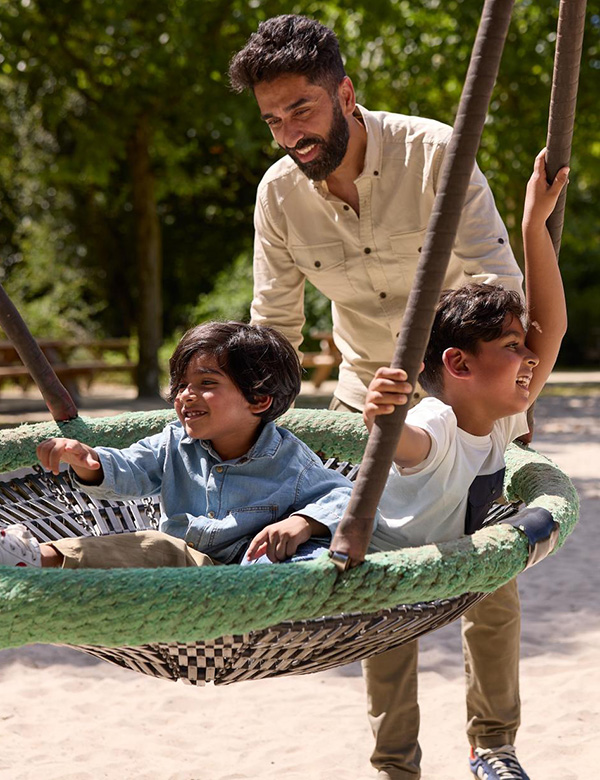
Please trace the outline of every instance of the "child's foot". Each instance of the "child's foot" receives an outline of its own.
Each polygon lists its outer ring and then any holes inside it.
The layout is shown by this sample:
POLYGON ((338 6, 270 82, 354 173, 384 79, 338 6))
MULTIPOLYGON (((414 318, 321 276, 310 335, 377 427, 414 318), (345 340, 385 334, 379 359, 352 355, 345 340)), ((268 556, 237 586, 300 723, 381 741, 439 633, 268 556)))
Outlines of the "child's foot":
POLYGON ((33 536, 27 527, 22 524, 16 524, 0 530, 0 565, 9 566, 30 566, 41 567, 41 555, 39 543, 33 536))
POLYGON ((530 780, 521 766, 516 756, 514 747, 510 744, 495 748, 471 748, 470 767, 475 777, 484 780, 530 780))

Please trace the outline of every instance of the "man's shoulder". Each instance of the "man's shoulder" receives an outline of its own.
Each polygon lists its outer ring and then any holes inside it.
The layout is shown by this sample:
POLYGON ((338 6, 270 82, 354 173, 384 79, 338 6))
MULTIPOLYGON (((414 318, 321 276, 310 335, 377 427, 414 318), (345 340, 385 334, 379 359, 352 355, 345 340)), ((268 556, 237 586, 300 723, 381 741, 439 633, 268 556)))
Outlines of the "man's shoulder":
POLYGON ((403 142, 408 143, 416 141, 435 144, 447 143, 452 132, 452 127, 439 121, 429 118, 402 114, 386 111, 369 111, 368 115, 381 127, 383 141, 395 143, 403 142))
POLYGON ((257 194, 259 198, 268 197, 273 195, 284 197, 298 187, 304 187, 308 186, 308 179, 300 170, 294 161, 287 154, 271 166, 266 172, 260 182, 257 189, 257 194))

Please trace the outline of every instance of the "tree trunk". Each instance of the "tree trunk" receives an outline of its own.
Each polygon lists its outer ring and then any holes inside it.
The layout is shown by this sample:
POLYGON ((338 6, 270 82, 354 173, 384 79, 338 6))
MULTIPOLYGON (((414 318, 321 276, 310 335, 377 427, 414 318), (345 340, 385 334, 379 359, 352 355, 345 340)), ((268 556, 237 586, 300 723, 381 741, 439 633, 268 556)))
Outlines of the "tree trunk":
POLYGON ((138 280, 137 319, 139 346, 138 391, 140 397, 159 397, 159 387, 158 350, 162 340, 162 292, 161 288, 162 266, 161 234, 155 195, 155 180, 151 165, 149 149, 151 134, 148 116, 141 115, 128 146, 129 163, 132 177, 133 201, 135 224, 136 252, 138 280))

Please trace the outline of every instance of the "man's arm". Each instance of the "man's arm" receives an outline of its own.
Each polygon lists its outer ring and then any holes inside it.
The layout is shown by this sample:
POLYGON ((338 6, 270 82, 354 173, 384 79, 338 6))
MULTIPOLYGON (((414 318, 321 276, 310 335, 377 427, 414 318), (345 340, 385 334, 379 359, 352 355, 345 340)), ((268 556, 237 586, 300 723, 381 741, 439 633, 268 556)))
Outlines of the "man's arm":
POLYGON ((304 312, 304 292, 305 278, 295 265, 283 238, 277 230, 263 202, 260 187, 254 214, 255 233, 253 266, 254 280, 254 293, 251 308, 251 324, 263 324, 274 328, 285 335, 298 352, 303 339, 302 330, 305 321, 304 312))
POLYGON ((507 230, 496 207, 492 193, 486 178, 475 163, 459 223, 453 253, 460 262, 465 279, 459 280, 448 280, 457 286, 470 282, 499 284, 505 288, 522 293, 523 277, 510 246, 507 230))
POLYGON ((522 226, 525 256, 525 269, 528 317, 530 322, 525 344, 537 355, 539 362, 533 371, 533 378, 530 385, 530 404, 536 399, 554 366, 567 325, 567 311, 561 274, 551 238, 546 226, 546 221, 552 212, 562 189, 568 179, 568 168, 561 168, 551 185, 546 181, 545 148, 536 158, 534 170, 527 187, 522 226))

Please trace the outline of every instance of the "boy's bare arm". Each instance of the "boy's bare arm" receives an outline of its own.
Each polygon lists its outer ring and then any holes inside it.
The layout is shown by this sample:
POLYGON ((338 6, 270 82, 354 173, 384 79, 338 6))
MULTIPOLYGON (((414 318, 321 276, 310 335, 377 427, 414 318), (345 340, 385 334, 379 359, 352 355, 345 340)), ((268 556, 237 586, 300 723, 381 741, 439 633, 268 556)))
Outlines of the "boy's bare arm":
MULTIPOLYGON (((377 416, 392 413, 397 405, 405 405, 410 399, 412 387, 406 380, 405 370, 383 367, 378 369, 368 388, 363 414, 364 422, 370 431, 377 416)), ((405 424, 394 456, 395 463, 404 469, 416 466, 425 460, 429 453, 431 446, 431 440, 429 434, 424 430, 416 426, 405 424)))
POLYGON ((527 186, 522 226, 525 256, 525 273, 527 305, 530 324, 525 344, 538 356, 539 364, 535 367, 530 388, 530 404, 538 396, 554 366, 567 325, 567 311, 561 275, 551 238, 546 226, 546 221, 554 209, 559 195, 568 178, 569 169, 565 167, 559 171, 551 185, 546 182, 545 149, 536 156, 534 171, 527 186))
POLYGON ((104 475, 99 456, 93 448, 77 440, 64 438, 52 438, 40 443, 35 451, 43 467, 58 475, 61 461, 69 464, 80 479, 89 484, 99 484, 103 481, 104 475))

